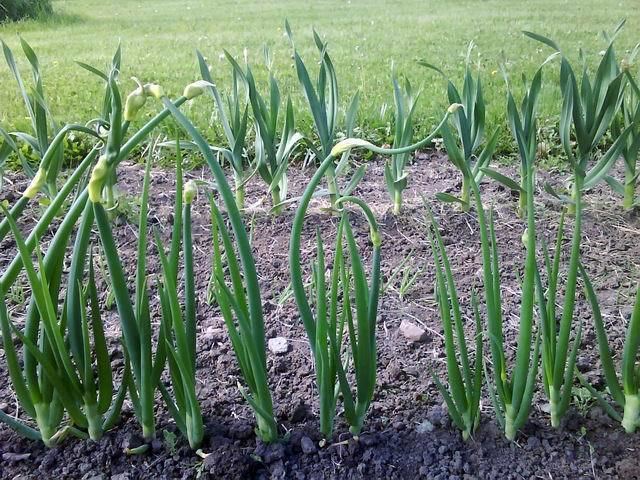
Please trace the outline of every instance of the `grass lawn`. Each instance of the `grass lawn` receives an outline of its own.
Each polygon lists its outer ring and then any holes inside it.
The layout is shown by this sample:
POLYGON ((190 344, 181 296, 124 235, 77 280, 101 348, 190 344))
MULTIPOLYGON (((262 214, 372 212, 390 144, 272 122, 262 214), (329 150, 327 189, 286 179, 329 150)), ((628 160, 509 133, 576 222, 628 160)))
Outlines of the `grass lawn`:
MULTIPOLYGON (((498 67, 504 50, 512 80, 518 83, 522 71, 530 77, 551 50, 521 35, 521 29, 531 30, 554 38, 576 62, 581 47, 591 65, 605 45, 600 30, 613 28, 622 17, 629 19, 617 42, 620 57, 639 41, 640 11, 636 0, 546 0, 542 1, 492 0, 458 0, 454 1, 412 0, 395 1, 385 0, 325 0, 309 2, 301 0, 180 0, 132 1, 116 0, 54 0, 57 17, 47 22, 29 22, 0 26, 0 37, 11 46, 22 67, 26 65, 16 34, 28 39, 41 59, 47 96, 58 119, 65 122, 84 122, 96 116, 102 100, 102 82, 75 64, 75 59, 104 69, 120 40, 123 48, 122 90, 125 94, 135 86, 129 77, 161 83, 171 95, 179 95, 185 85, 199 77, 194 52, 199 48, 210 61, 214 78, 224 85, 231 72, 227 62, 219 58, 224 48, 240 59, 245 48, 252 64, 262 64, 262 44, 269 44, 275 56, 276 71, 286 90, 292 93, 301 130, 308 133, 310 121, 297 80, 283 24, 285 17, 290 21, 298 49, 307 63, 318 56, 310 34, 312 26, 325 36, 338 73, 343 106, 358 88, 363 96, 358 120, 363 136, 384 135, 393 113, 390 66, 394 61, 399 71, 423 88, 418 115, 420 128, 424 131, 435 123, 446 104, 444 79, 415 63, 421 57, 445 70, 455 81, 461 81, 469 40, 478 43, 473 58, 479 61, 488 107, 490 130, 504 124, 505 85, 498 67)), ((4 62, 0 62, 0 125, 12 129, 30 128, 17 88, 4 62)), ((560 93, 556 86, 557 64, 548 67, 548 84, 543 93, 541 111, 546 123, 555 124, 560 106, 560 93)), ((186 109, 200 126, 214 125, 211 104, 201 101, 186 109)), ((213 139, 218 135, 210 126, 208 136, 213 139)), ((503 147, 510 142, 505 128, 503 147)), ((149 116, 156 106, 146 107, 149 116)))

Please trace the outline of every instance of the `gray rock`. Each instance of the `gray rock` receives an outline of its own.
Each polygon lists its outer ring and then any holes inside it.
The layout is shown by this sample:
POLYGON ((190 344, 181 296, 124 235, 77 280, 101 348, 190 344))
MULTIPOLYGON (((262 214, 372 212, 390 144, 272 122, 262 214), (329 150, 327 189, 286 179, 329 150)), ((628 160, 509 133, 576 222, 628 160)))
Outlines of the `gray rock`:
POLYGON ((316 453, 317 449, 315 444, 314 443, 309 437, 305 436, 303 436, 300 441, 301 447, 304 453, 307 454, 311 454, 316 453))
POLYGON ((202 338, 206 340, 219 342, 223 339, 226 333, 224 329, 220 328, 216 328, 212 326, 208 326, 202 334, 202 338))
POLYGON ((30 453, 19 453, 7 452, 2 454, 2 459, 6 461, 13 462, 17 462, 28 459, 30 457, 30 453))
POLYGON ((425 419, 425 420, 420 423, 416 428, 416 430, 419 434, 423 434, 433 432, 435 428, 433 424, 428 420, 425 419))
POLYGON ((429 337, 427 332, 422 328, 406 320, 403 320, 400 325, 399 330, 400 334, 405 338, 410 341, 416 343, 421 342, 425 342, 429 337))
POLYGON ((275 337, 268 340, 268 347, 271 352, 277 355, 279 355, 287 353, 289 349, 289 345, 288 340, 284 337, 275 337))

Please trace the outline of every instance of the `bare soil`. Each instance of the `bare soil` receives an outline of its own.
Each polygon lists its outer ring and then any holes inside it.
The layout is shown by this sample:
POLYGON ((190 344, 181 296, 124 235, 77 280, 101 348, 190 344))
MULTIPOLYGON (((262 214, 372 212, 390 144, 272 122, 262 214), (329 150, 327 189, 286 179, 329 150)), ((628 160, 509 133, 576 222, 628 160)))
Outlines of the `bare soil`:
MULTIPOLYGON (((339 415, 334 439, 321 448, 314 376, 307 340, 292 297, 288 297, 288 241, 295 203, 277 218, 268 214, 269 200, 263 198, 264 186, 256 179, 248 184, 246 223, 253 225, 253 245, 262 290, 267 338, 285 336, 291 347, 285 355, 267 354, 270 382, 283 441, 267 446, 256 440, 252 412, 237 390, 239 370, 218 309, 205 303, 211 257, 208 201, 204 194, 197 199, 193 219, 199 301, 197 375, 206 431, 202 450, 209 455, 204 460, 189 450, 158 397, 158 439, 146 455, 126 456, 123 448, 140 444, 139 432, 130 404, 126 403, 121 423, 98 443, 69 439, 53 450, 23 439, 7 427, 0 425, 0 478, 140 479, 145 478, 285 478, 290 479, 427 478, 431 479, 640 478, 639 435, 627 435, 576 385, 575 403, 560 429, 551 429, 542 390, 538 389, 529 421, 514 444, 505 440, 496 422, 487 393, 483 399, 481 427, 473 438, 465 443, 450 421, 431 374, 446 376, 441 323, 433 294, 434 274, 427 241, 424 198, 431 204, 448 248, 466 317, 471 318, 469 298, 473 289, 481 288, 479 242, 476 216, 437 202, 435 192, 458 193, 460 177, 439 152, 420 153, 410 171, 402 215, 393 217, 384 184, 382 160, 370 161, 364 180, 354 193, 370 203, 379 220, 383 236, 382 268, 385 290, 380 303, 378 326, 378 386, 361 438, 354 440, 339 415), (426 342, 410 343, 397 331, 402 320, 408 320, 429 332, 426 342), (406 257, 411 273, 420 272, 402 299, 399 294, 401 273, 390 279, 406 257), (178 440, 174 446, 164 432, 177 432, 178 440)), ((621 211, 620 202, 604 184, 588 194, 583 237, 583 261, 596 286, 612 343, 620 351, 639 276, 640 220, 621 211)), ((519 315, 518 271, 524 259, 521 238, 524 226, 515 214, 517 200, 512 193, 491 181, 482 182, 484 204, 494 208, 504 287, 505 327, 509 345, 514 349, 519 315)), ((168 238, 171 229, 174 186, 173 171, 153 170, 150 224, 168 238)), ((590 311, 583 297, 578 300, 577 315, 584 323, 584 335, 577 366, 600 390, 604 388, 590 311)), ((335 238, 337 220, 322 210, 323 200, 314 202, 306 221, 303 253, 307 269, 315 252, 315 228, 319 226, 327 240, 335 238)), ((559 177, 541 171, 538 180, 538 233, 553 241, 561 208, 542 189, 543 183, 559 177)), ((124 217, 117 221, 115 231, 123 259, 133 273, 137 230, 135 222, 124 217)), ((114 350, 113 369, 120 373, 124 362, 117 341, 120 332, 115 307, 104 314, 108 336, 114 350)), ((144 168, 129 163, 120 169, 121 188, 131 196, 139 195, 144 168)), ((0 409, 15 414, 16 404, 5 370, 0 373, 0 409)), ((299 195, 313 172, 292 167, 290 178, 291 195, 299 195)), ((358 213, 351 216, 366 259, 370 256, 367 225, 358 213)), ((11 177, 0 196, 11 201, 27 183, 21 177, 11 177)), ((17 288, 8 302, 15 322, 20 324, 25 312, 17 288)), ((10 237, 0 244, 0 272, 16 252, 10 237)), ((160 272, 155 247, 149 246, 149 273, 160 272)), ((31 225, 41 207, 35 206, 22 224, 31 225)), ((209 178, 206 170, 189 172, 191 178, 209 178)), ((102 298, 106 298, 105 286, 101 278, 102 298)), ((158 302, 154 299, 153 311, 158 314, 158 302)))

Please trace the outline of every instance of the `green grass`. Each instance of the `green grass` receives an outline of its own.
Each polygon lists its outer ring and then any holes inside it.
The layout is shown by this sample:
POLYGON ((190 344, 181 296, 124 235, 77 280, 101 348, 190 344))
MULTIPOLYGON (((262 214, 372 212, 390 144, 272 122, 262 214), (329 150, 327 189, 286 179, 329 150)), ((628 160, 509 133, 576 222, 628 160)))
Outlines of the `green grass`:
MULTIPOLYGON (((619 57, 639 41, 640 13, 636 0, 599 0, 565 1, 469 0, 441 2, 421 0, 389 1, 381 0, 321 1, 307 2, 302 0, 176 1, 54 0, 57 16, 45 22, 30 21, 0 26, 0 37, 10 45, 22 67, 27 63, 19 50, 18 33, 28 40, 39 55, 45 80, 45 87, 54 115, 63 122, 84 122, 99 114, 103 86, 99 80, 73 63, 75 59, 104 69, 121 40, 123 48, 122 82, 125 93, 136 86, 128 78, 135 75, 145 82, 159 82, 171 96, 178 96, 186 84, 199 78, 194 51, 199 48, 213 66, 212 75, 224 89, 231 72, 227 62, 219 58, 224 48, 241 60, 245 47, 253 65, 261 65, 263 43, 271 45, 283 92, 292 91, 297 118, 304 133, 311 131, 311 118, 305 110, 283 25, 286 16, 290 21, 297 47, 305 61, 312 65, 317 55, 310 31, 313 25, 327 40, 337 70, 343 108, 357 88, 362 92, 358 124, 364 131, 357 134, 379 141, 391 139, 387 129, 393 110, 390 63, 394 60, 399 73, 408 75, 415 85, 424 85, 416 116, 416 124, 423 133, 436 124, 446 104, 444 80, 433 72, 417 65, 414 61, 422 57, 450 74, 457 82, 462 79, 467 42, 474 40, 478 46, 473 57, 479 60, 488 108, 488 131, 504 122, 506 91, 499 67, 502 49, 508 60, 508 69, 516 86, 522 71, 530 77, 551 51, 520 34, 523 29, 535 31, 555 39, 572 59, 578 61, 578 48, 583 48, 591 66, 606 45, 600 33, 602 28, 612 29, 623 16, 629 21, 617 41, 619 57)), ((12 129, 28 129, 28 122, 15 85, 4 62, 0 60, 0 125, 12 129)), ((561 101, 557 85, 558 63, 547 68, 541 103, 542 124, 556 124, 561 101)), ((207 136, 216 140, 222 132, 213 130, 212 103, 201 99, 184 110, 201 127, 208 125, 207 136)), ((265 69, 254 68, 261 86, 265 88, 265 69)), ((503 128, 501 147, 511 144, 507 130, 503 128)), ((144 111, 149 117, 159 106, 149 102, 144 111)))

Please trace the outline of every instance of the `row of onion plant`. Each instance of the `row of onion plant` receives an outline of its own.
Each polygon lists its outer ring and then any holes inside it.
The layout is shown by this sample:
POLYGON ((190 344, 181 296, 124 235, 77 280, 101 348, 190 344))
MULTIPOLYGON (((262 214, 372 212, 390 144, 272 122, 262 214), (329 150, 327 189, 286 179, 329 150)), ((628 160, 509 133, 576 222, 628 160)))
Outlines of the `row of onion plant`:
MULTIPOLYGON (((119 163, 150 137, 151 131, 170 115, 185 132, 211 169, 217 195, 211 197, 213 252, 213 295, 225 322, 244 382, 238 389, 255 413, 258 437, 269 443, 279 436, 267 374, 264 316, 256 266, 243 217, 244 185, 257 171, 268 184, 276 208, 283 203, 286 190, 286 167, 293 148, 302 138, 294 130, 291 103, 287 101, 282 134, 278 132, 280 95, 275 79, 271 76, 269 106, 257 90, 251 69, 227 55, 232 67, 233 89, 225 104, 202 54, 197 54, 203 79, 187 86, 182 96, 172 102, 159 85, 136 81, 137 87, 122 101, 118 83, 119 49, 107 74, 85 65, 106 82, 102 118, 83 126, 64 126, 50 139, 44 129, 39 147, 40 166, 19 201, 5 213, 0 232, 15 237, 18 253, 0 278, 0 296, 3 300, 23 269, 32 291, 24 329, 12 322, 4 299, 0 311, 0 324, 10 377, 21 407, 36 424, 35 428, 2 412, 0 419, 24 435, 52 446, 70 433, 95 440, 115 424, 127 393, 146 442, 131 452, 145 451, 156 435, 155 398, 159 391, 178 427, 194 449, 201 444, 205 432, 196 389, 196 316, 191 209, 197 191, 193 182, 183 185, 181 142, 174 143, 177 150, 174 222, 168 252, 157 231, 154 238, 163 273, 154 285, 146 272, 151 156, 146 164, 139 220, 135 278, 128 281, 108 213, 119 163), (91 231, 96 226, 117 307, 126 362, 119 387, 115 388, 97 295, 91 231), (212 147, 179 107, 205 93, 211 94, 222 120, 229 148, 212 147), (58 172, 63 139, 73 130, 97 139, 93 149, 60 187, 46 184, 52 168, 58 172), (29 201, 43 191, 51 202, 25 239, 16 222, 29 201), (257 139, 255 173, 245 162, 249 107, 253 111, 257 139), (148 99, 158 100, 165 108, 126 139, 131 124, 137 121, 148 99), (38 242, 66 202, 66 213, 44 255, 38 242), (149 294, 155 288, 160 299, 159 331, 154 333, 149 294), (64 303, 60 303, 66 254, 71 258, 64 303), (236 189, 230 188, 222 163, 229 163, 236 189), (13 337, 24 346, 21 366, 13 337), (160 381, 168 366, 169 388, 160 381), (179 287, 180 257, 184 287, 179 287)), ((393 158, 394 203, 404 190, 406 155, 428 145, 440 132, 450 157, 463 174, 463 197, 454 200, 468 210, 474 201, 480 234, 485 318, 482 322, 479 294, 471 298, 475 326, 475 364, 471 364, 455 280, 436 220, 430 217, 434 232, 430 238, 436 273, 436 296, 444 328, 449 388, 436 379, 454 422, 468 439, 478 425, 484 371, 497 419, 511 440, 528 419, 541 362, 544 393, 549 397, 552 426, 558 426, 569 405, 582 329, 573 325, 578 277, 581 273, 594 314, 605 374, 613 398, 624 411, 622 417, 612 406, 607 410, 631 432, 638 424, 637 340, 627 340, 621 386, 618 382, 593 288, 580 262, 582 192, 605 177, 620 153, 632 151, 635 123, 624 100, 625 84, 636 94, 638 89, 628 71, 618 68, 612 38, 592 82, 585 69, 579 84, 570 62, 551 39, 526 33, 559 52, 563 103, 560 118, 560 137, 573 172, 571 197, 553 192, 575 217, 564 289, 560 289, 564 220, 562 216, 553 256, 541 241, 544 269, 539 267, 535 201, 536 107, 542 84, 542 69, 536 73, 519 107, 510 91, 507 98, 507 119, 520 151, 520 183, 487 169, 498 134, 484 144, 484 103, 480 84, 467 65, 462 95, 450 81, 447 88, 451 105, 429 137, 411 144, 414 94, 408 82, 403 92, 394 74, 397 110, 396 148, 384 149, 356 137, 336 142, 337 78, 325 43, 314 33, 322 65, 316 86, 311 83, 306 67, 294 48, 297 73, 310 105, 322 147, 314 155, 323 159, 300 199, 292 228, 289 253, 292 289, 308 339, 315 367, 319 394, 321 432, 330 439, 340 397, 352 435, 359 436, 374 396, 377 360, 376 335, 380 286, 381 235, 371 207, 351 194, 364 170, 358 169, 347 187, 339 191, 336 178, 347 167, 351 150, 358 147, 393 158), (485 172, 520 193, 520 214, 526 219, 520 317, 515 359, 510 362, 504 334, 500 256, 493 215, 485 212, 478 184, 485 172), (314 299, 308 298, 302 262, 301 240, 306 212, 322 179, 326 179, 332 209, 340 216, 329 279, 326 274, 327 254, 321 232, 316 234, 316 258, 311 268, 314 299), (370 226, 371 267, 368 274, 352 225, 348 205, 358 206, 370 226), (596 162, 596 153, 624 103, 624 127, 596 162), (492 366, 483 365, 483 340, 488 342, 492 366), (558 291, 564 290, 563 308, 557 321, 558 291), (460 140, 450 130, 452 120, 460 140)), ((33 110, 34 130, 42 129, 40 109, 42 92, 24 99, 33 110)), ((22 46, 31 62, 37 91, 40 79, 35 55, 25 42, 22 46)), ((353 125, 358 103, 357 94, 347 110, 347 124, 353 125)), ((639 315, 634 311, 628 336, 636 335, 639 315)), ((21 137, 4 132, 5 146, 21 137)), ((441 200, 452 201, 454 196, 438 195, 441 200)))

